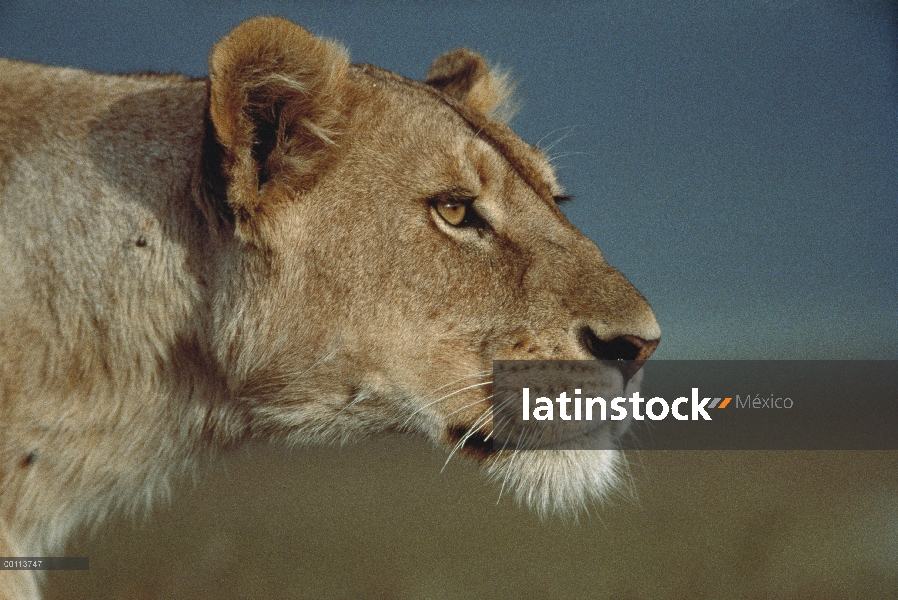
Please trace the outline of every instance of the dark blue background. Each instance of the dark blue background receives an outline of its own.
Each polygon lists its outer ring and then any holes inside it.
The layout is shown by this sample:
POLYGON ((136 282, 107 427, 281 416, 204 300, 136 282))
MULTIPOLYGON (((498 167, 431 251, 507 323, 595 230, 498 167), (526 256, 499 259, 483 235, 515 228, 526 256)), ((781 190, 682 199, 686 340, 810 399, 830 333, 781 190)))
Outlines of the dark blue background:
POLYGON ((665 336, 656 356, 664 358, 895 358, 898 327, 898 61, 895 6, 888 2, 765 1, 725 3, 465 2, 66 2, 4 2, 0 6, 0 55, 103 71, 157 70, 204 76, 209 47, 240 20, 256 14, 281 14, 322 35, 344 41, 355 61, 372 63, 420 79, 433 58, 448 49, 465 44, 515 74, 523 107, 511 124, 528 141, 550 147, 562 181, 578 199, 565 212, 644 293, 657 311, 665 336))

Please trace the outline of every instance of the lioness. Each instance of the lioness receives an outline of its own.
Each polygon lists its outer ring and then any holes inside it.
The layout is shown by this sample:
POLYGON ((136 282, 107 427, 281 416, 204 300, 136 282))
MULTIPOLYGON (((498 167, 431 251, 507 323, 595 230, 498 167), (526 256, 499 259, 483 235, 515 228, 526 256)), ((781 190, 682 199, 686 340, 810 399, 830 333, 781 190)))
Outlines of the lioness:
MULTIPOLYGON (((260 438, 297 443, 334 442, 392 430, 411 430, 476 460, 522 500, 544 511, 569 510, 602 495, 613 480, 618 457, 613 451, 544 450, 518 453, 490 448, 491 364, 494 359, 646 359, 658 344, 661 331, 646 300, 557 209, 564 195, 546 158, 495 118, 509 90, 478 55, 461 48, 437 58, 423 84, 368 65, 351 65, 344 49, 280 18, 256 18, 240 25, 212 49, 208 81, 169 75, 112 76, 0 60, 0 556, 46 556, 59 551, 72 528, 120 506, 146 505, 181 473, 215 451, 260 438)), ((36 582, 27 571, 0 571, 0 598, 38 598, 36 582)), ((611 395, 638 384, 638 375, 614 371, 611 395)))

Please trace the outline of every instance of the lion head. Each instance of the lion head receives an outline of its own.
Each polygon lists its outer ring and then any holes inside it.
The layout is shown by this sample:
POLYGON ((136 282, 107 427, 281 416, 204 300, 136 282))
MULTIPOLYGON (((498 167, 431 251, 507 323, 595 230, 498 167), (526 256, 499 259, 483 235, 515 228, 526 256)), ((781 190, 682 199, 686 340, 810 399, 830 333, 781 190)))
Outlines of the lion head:
MULTIPOLYGON (((493 360, 646 360, 658 344, 661 330, 647 301, 564 216, 557 205, 566 198, 547 158, 497 118, 509 93, 503 77, 493 74, 479 55, 461 48, 435 60, 425 82, 416 82, 371 66, 350 64, 345 50, 279 18, 257 18, 241 25, 215 46, 210 59, 210 117, 215 139, 213 154, 224 176, 216 196, 234 241, 219 273, 224 285, 215 298, 212 342, 233 395, 248 407, 254 431, 295 442, 341 441, 383 431, 413 431, 478 462, 517 497, 543 511, 570 510, 604 494, 614 480, 619 458, 616 452, 578 450, 575 442, 558 449, 521 452, 493 449, 486 441, 491 431, 491 369, 493 360)), ((638 374, 611 366, 601 382, 612 397, 638 385, 638 374)))

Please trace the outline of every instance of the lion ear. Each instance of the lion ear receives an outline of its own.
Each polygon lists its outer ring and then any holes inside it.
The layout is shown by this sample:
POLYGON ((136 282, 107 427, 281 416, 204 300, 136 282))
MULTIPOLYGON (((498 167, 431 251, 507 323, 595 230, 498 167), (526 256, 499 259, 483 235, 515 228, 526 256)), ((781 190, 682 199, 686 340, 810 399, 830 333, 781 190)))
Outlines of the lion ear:
POLYGON ((425 79, 426 83, 485 115, 505 121, 511 118, 515 110, 510 101, 513 88, 509 83, 507 74, 493 72, 480 55, 465 48, 459 48, 446 53, 436 59, 432 64, 425 79))
POLYGON ((227 201, 234 213, 238 228, 260 217, 277 189, 301 193, 311 188, 328 163, 342 129, 346 114, 348 55, 341 46, 314 36, 304 29, 282 18, 262 17, 244 22, 214 46, 210 58, 210 118, 224 155, 222 167, 227 181, 227 201))

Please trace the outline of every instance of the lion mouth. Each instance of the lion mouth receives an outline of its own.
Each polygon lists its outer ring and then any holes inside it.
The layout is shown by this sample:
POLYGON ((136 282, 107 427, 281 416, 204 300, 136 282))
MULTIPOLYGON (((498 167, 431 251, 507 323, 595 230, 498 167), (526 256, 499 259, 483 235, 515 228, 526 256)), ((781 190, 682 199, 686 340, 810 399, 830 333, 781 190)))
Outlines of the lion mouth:
POLYGON ((479 463, 503 452, 512 452, 521 450, 530 451, 563 450, 612 450, 620 448, 618 442, 628 428, 628 423, 624 423, 617 427, 607 423, 599 423, 592 427, 573 432, 563 437, 555 437, 543 443, 537 442, 514 443, 507 440, 496 440, 492 433, 478 429, 473 431, 463 426, 450 427, 447 432, 448 441, 453 448, 453 452, 458 452, 479 463))
POLYGON ((501 451, 501 447, 496 449, 490 432, 484 432, 478 429, 473 431, 463 426, 459 425, 448 428, 447 434, 449 443, 453 448, 457 448, 457 451, 474 460, 480 462, 501 451))

